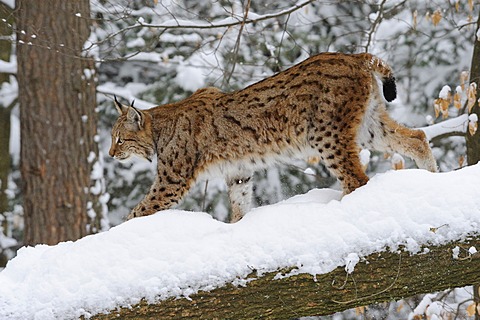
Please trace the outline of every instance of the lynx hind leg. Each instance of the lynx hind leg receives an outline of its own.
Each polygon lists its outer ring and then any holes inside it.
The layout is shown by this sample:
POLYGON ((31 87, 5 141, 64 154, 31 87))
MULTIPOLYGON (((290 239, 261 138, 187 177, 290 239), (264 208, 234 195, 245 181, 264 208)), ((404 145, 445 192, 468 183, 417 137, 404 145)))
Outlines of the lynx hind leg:
POLYGON ((381 120, 382 130, 385 141, 380 143, 374 143, 374 148, 380 151, 393 151, 407 156, 413 159, 418 167, 421 169, 425 169, 431 172, 437 172, 438 170, 436 161, 433 155, 425 134, 422 130, 410 129, 401 125, 389 117, 386 111, 382 114, 381 120), (381 148, 377 148, 378 145, 381 148))
POLYGON ((244 214, 250 210, 252 194, 253 192, 252 183, 252 179, 251 175, 239 175, 241 176, 230 177, 226 179, 228 190, 228 195, 230 200, 231 208, 230 223, 238 222, 244 215, 244 214))

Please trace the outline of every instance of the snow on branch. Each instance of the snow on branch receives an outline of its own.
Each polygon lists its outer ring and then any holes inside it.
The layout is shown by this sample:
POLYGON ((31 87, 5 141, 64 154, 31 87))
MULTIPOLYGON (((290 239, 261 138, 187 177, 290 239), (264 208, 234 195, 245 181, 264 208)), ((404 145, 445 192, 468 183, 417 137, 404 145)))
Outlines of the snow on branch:
POLYGON ((465 135, 469 122, 467 113, 460 116, 443 121, 436 124, 425 127, 417 128, 425 132, 428 140, 430 141, 435 138, 440 136, 454 134, 458 134, 465 135))

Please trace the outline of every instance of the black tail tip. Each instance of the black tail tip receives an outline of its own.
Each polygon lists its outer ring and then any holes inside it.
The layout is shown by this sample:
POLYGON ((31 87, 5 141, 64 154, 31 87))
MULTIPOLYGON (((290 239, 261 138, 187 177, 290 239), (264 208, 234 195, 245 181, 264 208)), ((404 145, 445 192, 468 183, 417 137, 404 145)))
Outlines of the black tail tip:
POLYGON ((394 77, 391 77, 383 79, 383 92, 385 99, 389 102, 390 102, 396 99, 397 94, 395 78, 394 77))

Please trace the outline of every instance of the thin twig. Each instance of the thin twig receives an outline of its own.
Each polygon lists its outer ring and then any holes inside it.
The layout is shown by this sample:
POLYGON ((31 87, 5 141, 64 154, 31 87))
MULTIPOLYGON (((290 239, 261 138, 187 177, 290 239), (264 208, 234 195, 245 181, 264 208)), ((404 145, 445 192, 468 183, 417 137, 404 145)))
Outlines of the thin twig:
POLYGON ((395 284, 398 279, 400 272, 401 268, 401 252, 399 255, 399 260, 397 273, 392 283, 386 288, 380 291, 370 295, 362 297, 356 298, 346 301, 341 301, 333 300, 332 298, 332 302, 339 304, 343 304, 344 305, 363 300, 374 297, 386 292, 392 288, 395 284))
POLYGON ((202 212, 206 212, 206 199, 207 195, 208 183, 209 180, 206 180, 205 185, 203 197, 202 202, 202 212))
POLYGON ((223 23, 215 23, 207 22, 204 24, 188 24, 190 23, 181 24, 177 19, 176 24, 149 24, 137 21, 137 24, 130 26, 124 28, 110 35, 104 39, 95 44, 99 44, 109 40, 114 37, 127 31, 139 28, 144 28, 175 29, 204 29, 227 28, 239 25, 246 24, 250 24, 279 17, 290 14, 317 0, 308 0, 293 6, 287 9, 274 13, 262 15, 255 18, 223 23))
POLYGON ((232 61, 232 66, 230 71, 224 78, 222 86, 224 88, 226 88, 234 72, 236 66, 236 62, 238 57, 238 53, 240 45, 242 33, 247 19, 249 10, 250 10, 251 0, 248 0, 245 8, 244 15, 237 37, 234 48, 233 52, 232 61))
POLYGON ((373 35, 376 29, 382 20, 383 19, 383 15, 384 5, 387 0, 383 0, 380 4, 379 8, 378 13, 375 20, 372 25, 370 30, 368 34, 367 42, 365 46, 365 52, 368 52, 368 49, 372 41, 373 35))

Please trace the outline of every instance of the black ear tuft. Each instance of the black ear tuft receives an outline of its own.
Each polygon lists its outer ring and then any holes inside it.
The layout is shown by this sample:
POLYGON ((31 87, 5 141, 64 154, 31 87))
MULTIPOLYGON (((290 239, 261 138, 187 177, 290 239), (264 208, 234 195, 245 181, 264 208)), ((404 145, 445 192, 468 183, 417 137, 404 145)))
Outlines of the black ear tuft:
POLYGON ((114 95, 114 104, 117 110, 117 112, 121 115, 125 113, 126 111, 126 107, 121 104, 117 99, 116 95, 114 95))
POLYGON ((391 76, 392 77, 384 78, 383 81, 383 94, 385 98, 388 102, 395 100, 397 94, 396 87, 395 77, 391 76))
POLYGON ((135 107, 134 106, 135 99, 133 99, 130 105, 131 107, 135 107))

